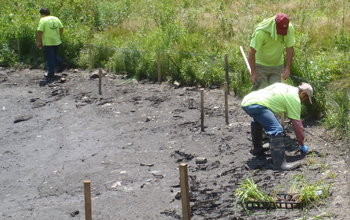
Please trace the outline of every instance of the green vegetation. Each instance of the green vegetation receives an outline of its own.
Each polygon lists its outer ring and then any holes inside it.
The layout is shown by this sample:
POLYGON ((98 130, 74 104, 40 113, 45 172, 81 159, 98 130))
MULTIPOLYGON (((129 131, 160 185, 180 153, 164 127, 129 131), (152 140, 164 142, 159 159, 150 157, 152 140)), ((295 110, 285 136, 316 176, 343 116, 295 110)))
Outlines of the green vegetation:
MULTIPOLYGON (((305 172, 301 172, 303 173, 292 176, 291 180, 285 183, 289 189, 287 193, 290 197, 287 201, 298 203, 302 205, 304 211, 302 215, 306 218, 307 210, 311 208, 315 208, 323 213, 319 215, 331 215, 328 213, 322 212, 319 207, 320 204, 323 204, 323 199, 329 198, 331 186, 334 182, 326 183, 324 178, 320 179, 315 183, 310 183, 305 172)), ((250 213, 247 206, 247 202, 265 202, 274 203, 276 208, 284 208, 279 206, 275 204, 280 200, 278 194, 281 193, 285 194, 287 192, 278 192, 283 188, 282 185, 278 186, 270 195, 263 190, 259 189, 255 183, 252 175, 249 177, 244 179, 242 183, 240 188, 236 189, 235 190, 236 201, 235 206, 237 211, 237 204, 241 202, 246 212, 250 213)))
POLYGON ((290 194, 294 194, 294 197, 298 198, 297 200, 301 202, 303 205, 303 207, 308 207, 311 205, 315 207, 317 207, 317 205, 322 203, 322 199, 324 198, 328 198, 330 189, 333 183, 328 184, 328 185, 324 183, 322 179, 317 182, 314 184, 309 183, 304 174, 300 174, 302 175, 295 175, 293 178, 293 183, 290 189, 290 194))
POLYGON ((246 212, 250 213, 249 212, 248 208, 246 206, 246 202, 252 201, 255 202, 268 202, 273 203, 276 201, 264 191, 259 189, 258 188, 253 179, 251 175, 249 178, 245 178, 241 184, 241 188, 235 189, 236 197, 236 199, 235 208, 240 200, 246 212))
POLYGON ((18 0, 0 0, 0 66, 20 66, 44 68, 43 53, 36 46, 36 28, 40 18, 39 9, 44 6, 51 10, 52 15, 59 17, 65 26, 62 46, 60 52, 71 67, 90 68, 103 68, 111 72, 127 74, 131 77, 157 80, 157 53, 160 52, 162 80, 177 81, 183 84, 205 86, 222 85, 225 79, 225 66, 224 55, 228 54, 230 87, 239 96, 245 95, 250 88, 249 74, 238 47, 242 45, 247 54, 251 34, 255 25, 259 22, 281 11, 289 15, 296 31, 295 54, 292 69, 292 75, 287 83, 296 85, 302 81, 310 83, 314 88, 314 104, 303 107, 303 117, 322 119, 326 125, 342 138, 347 137, 349 133, 349 82, 350 56, 349 50, 350 36, 350 26, 348 10, 350 2, 346 0, 291 0, 242 1, 228 0, 142 0, 137 1, 125 0, 116 1, 108 0, 58 0, 54 1, 18 0), (93 63, 91 67, 89 56, 89 44, 92 44, 93 63))

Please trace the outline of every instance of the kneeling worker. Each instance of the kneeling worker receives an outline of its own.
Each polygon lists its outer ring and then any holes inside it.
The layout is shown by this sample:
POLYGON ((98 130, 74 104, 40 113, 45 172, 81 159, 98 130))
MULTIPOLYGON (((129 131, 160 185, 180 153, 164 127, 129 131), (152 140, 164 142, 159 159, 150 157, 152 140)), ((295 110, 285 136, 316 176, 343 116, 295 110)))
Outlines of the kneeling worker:
POLYGON ((243 110, 253 118, 251 124, 251 132, 254 149, 253 150, 253 155, 260 156, 264 154, 264 149, 262 146, 262 129, 263 127, 271 139, 270 145, 272 161, 273 161, 273 169, 278 170, 290 170, 296 168, 299 164, 299 162, 291 163, 286 163, 284 140, 284 130, 280 123, 274 114, 278 114, 287 112, 287 116, 291 119, 300 148, 305 154, 308 150, 304 142, 304 128, 300 119, 301 111, 301 103, 309 102, 312 105, 313 88, 308 83, 302 83, 296 87, 281 83, 276 83, 263 89, 249 93, 243 100, 241 104, 243 110))

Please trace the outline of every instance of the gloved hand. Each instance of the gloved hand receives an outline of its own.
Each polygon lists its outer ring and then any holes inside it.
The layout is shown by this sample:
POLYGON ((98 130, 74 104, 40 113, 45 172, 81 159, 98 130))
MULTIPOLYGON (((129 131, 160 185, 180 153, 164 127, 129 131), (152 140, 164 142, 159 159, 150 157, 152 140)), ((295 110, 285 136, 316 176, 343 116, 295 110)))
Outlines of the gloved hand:
POLYGON ((305 144, 304 146, 300 145, 299 146, 300 148, 303 153, 306 153, 308 150, 307 146, 305 144))

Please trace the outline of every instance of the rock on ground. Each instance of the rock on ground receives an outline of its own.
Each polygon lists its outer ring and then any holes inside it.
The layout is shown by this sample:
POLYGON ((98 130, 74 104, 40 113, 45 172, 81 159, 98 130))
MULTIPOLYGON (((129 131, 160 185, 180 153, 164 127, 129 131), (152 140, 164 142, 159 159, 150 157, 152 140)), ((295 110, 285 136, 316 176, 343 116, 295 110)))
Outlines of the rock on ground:
POLYGON ((160 84, 143 81, 136 83, 114 74, 104 74, 102 81, 102 95, 99 94, 99 80, 86 71, 68 70, 50 81, 43 78, 44 70, 21 70, 0 68, 0 189, 0 219, 85 219, 84 198, 84 180, 91 180, 92 219, 165 219, 182 219, 180 194, 179 163, 186 163, 188 167, 192 219, 298 219, 320 215, 326 219, 347 219, 349 215, 349 175, 347 145, 333 140, 317 122, 305 121, 306 139, 310 154, 300 155, 292 126, 286 123, 288 161, 299 160, 304 164, 296 170, 279 172, 272 171, 270 155, 261 161, 251 155, 250 118, 240 109, 240 98, 229 95, 229 124, 225 123, 224 93, 221 89, 204 90, 204 128, 202 132, 200 90, 195 87, 182 87, 165 83, 160 84), (248 215, 239 204, 236 208, 235 191, 245 178, 252 176, 259 188, 271 193, 276 188, 287 191, 296 175, 304 175, 313 184, 321 180, 327 184, 333 182, 329 197, 318 208, 312 207, 305 211, 280 209, 267 211, 257 210, 248 215), (198 163, 198 158, 205 158, 198 163))

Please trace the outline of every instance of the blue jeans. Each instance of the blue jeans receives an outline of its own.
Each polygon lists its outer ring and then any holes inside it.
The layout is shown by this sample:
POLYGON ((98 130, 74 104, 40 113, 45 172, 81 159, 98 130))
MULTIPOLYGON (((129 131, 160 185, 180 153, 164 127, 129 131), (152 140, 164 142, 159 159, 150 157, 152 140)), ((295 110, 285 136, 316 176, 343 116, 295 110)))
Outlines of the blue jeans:
POLYGON ((260 123, 263 127, 268 135, 271 136, 284 135, 284 131, 283 128, 280 123, 271 110, 263 106, 255 104, 241 108, 245 111, 245 112, 253 118, 251 123, 260 123))
POLYGON ((62 60, 57 54, 57 53, 59 46, 59 45, 55 46, 44 46, 45 56, 47 61, 48 71, 48 76, 54 76, 55 66, 57 62, 60 66, 61 65, 63 61, 62 60))

